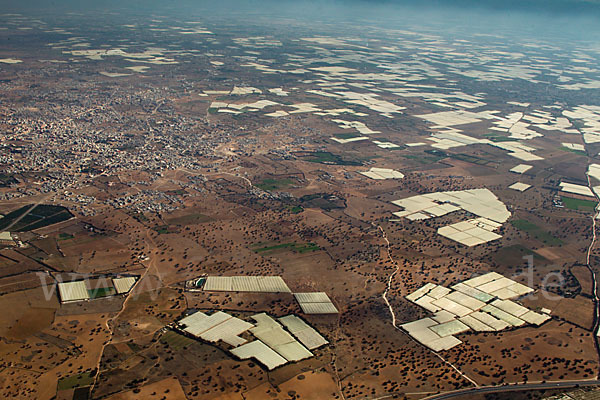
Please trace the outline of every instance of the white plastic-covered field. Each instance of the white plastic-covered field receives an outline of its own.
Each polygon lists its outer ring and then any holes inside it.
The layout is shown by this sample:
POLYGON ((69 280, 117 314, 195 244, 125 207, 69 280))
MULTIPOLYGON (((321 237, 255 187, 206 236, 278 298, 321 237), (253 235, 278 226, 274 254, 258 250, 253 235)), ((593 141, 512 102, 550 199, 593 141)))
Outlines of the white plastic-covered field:
POLYGON ((221 311, 218 311, 209 316, 201 312, 197 312, 180 320, 179 324, 185 332, 209 342, 214 342, 223 341, 233 346, 238 346, 248 341, 238 336, 254 326, 250 323, 246 322, 221 311))
POLYGON ((68 302, 86 300, 90 300, 90 295, 87 289, 86 281, 81 280, 83 281, 65 282, 58 283, 58 289, 61 301, 62 302, 68 302))
POLYGON ((0 59, 0 63, 9 64, 15 64, 22 63, 22 60, 11 58, 2 58, 4 59, 0 59))
POLYGON ((404 174, 398 171, 392 169, 382 168, 371 167, 369 171, 360 171, 359 173, 372 179, 378 180, 393 179, 399 179, 404 178, 404 174))
POLYGON ((523 192, 531 187, 531 185, 524 183, 520 182, 516 182, 509 186, 509 188, 520 192, 523 192))
POLYGON ((369 138, 365 136, 361 136, 359 137, 344 138, 340 138, 332 137, 331 139, 341 144, 343 144, 360 141, 368 140, 369 138))
POLYGON ((434 315, 401 325, 414 339, 435 351, 447 350, 463 342, 454 336, 468 331, 485 332, 495 332, 511 327, 519 327, 528 324, 539 326, 549 319, 549 310, 543 313, 533 311, 511 300, 532 292, 531 288, 494 272, 491 272, 456 284, 449 288, 431 283, 428 283, 405 297, 406 299, 424 308, 434 315))
POLYGON ((584 142, 589 144, 600 142, 600 107, 592 105, 580 105, 571 110, 564 110, 563 115, 568 118, 573 119, 580 120, 583 122, 583 126, 579 130, 583 135, 584 142))
POLYGON ((289 315, 278 319, 307 349, 312 350, 318 348, 329 343, 321 334, 300 318, 294 315, 289 315))
POLYGON ((325 292, 312 292, 308 293, 293 293, 300 306, 305 314, 333 314, 338 313, 338 311, 334 304, 333 304, 325 292))
POLYGON ((600 164, 590 164, 588 167, 588 169, 587 174, 591 177, 595 178, 596 180, 600 181, 600 164))
POLYGON ((259 340, 256 340, 238 347, 231 350, 230 352, 241 359, 248 359, 253 358, 263 364, 267 369, 271 370, 279 366, 286 364, 288 361, 272 349, 259 340))
POLYGON ((203 290, 208 291, 225 291, 248 292, 255 292, 278 293, 276 292, 290 293, 290 289, 282 278, 278 276, 208 276, 204 285, 203 290))
POLYGON ((423 220, 442 216, 460 210, 466 211, 480 217, 438 228, 438 234, 468 246, 472 246, 498 239, 502 236, 494 232, 509 218, 511 214, 503 203, 488 189, 470 189, 472 190, 441 192, 419 195, 391 202, 405 210, 392 213, 398 217, 402 217, 412 220, 423 220))
POLYGON ((562 146, 570 150, 585 152, 585 148, 583 144, 577 143, 570 143, 564 142, 563 141, 562 146))
POLYGON ((112 281, 117 293, 120 294, 129 292, 135 284, 137 279, 136 277, 120 277, 118 278, 113 278, 112 281))
POLYGON ((355 129, 360 133, 364 135, 368 135, 378 133, 382 132, 372 130, 366 126, 363 122, 357 121, 349 121, 338 119, 334 119, 331 121, 337 123, 340 128, 345 129, 355 129))
POLYGON ((241 359, 253 358, 270 370, 287 363, 313 357, 313 353, 309 350, 318 348, 329 343, 319 332, 303 320, 294 315, 289 315, 275 319, 264 313, 257 314, 252 317, 254 323, 248 322, 221 311, 217 311, 210 315, 200 312, 196 312, 177 321, 177 328, 183 333, 208 342, 215 343, 222 342, 232 347, 228 350, 234 355, 241 359), (251 334, 257 340, 248 340, 251 334))
POLYGON ((587 186, 576 184, 565 182, 561 182, 560 185, 560 190, 564 192, 571 193, 584 196, 594 197, 594 194, 591 189, 587 186))
POLYGON ((518 165, 510 169, 510 173, 511 172, 518 174, 522 174, 530 170, 532 167, 531 165, 521 164, 518 165))
POLYGON ((256 326, 250 329, 251 333, 257 338, 274 350, 288 361, 298 361, 303 359, 312 357, 314 355, 284 329, 278 321, 264 313, 252 316, 256 323, 256 326))

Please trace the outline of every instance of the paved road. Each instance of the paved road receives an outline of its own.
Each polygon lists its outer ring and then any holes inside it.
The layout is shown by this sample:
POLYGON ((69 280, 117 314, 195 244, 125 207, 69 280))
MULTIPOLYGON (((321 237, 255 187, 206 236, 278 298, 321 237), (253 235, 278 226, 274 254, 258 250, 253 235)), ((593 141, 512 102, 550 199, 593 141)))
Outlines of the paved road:
POLYGON ((553 382, 541 383, 533 383, 499 386, 494 386, 470 388, 429 396, 424 399, 429 400, 437 400, 457 398, 466 395, 476 394, 495 393, 517 391, 524 391, 550 389, 564 389, 588 386, 600 386, 600 380, 580 380, 576 381, 553 382))

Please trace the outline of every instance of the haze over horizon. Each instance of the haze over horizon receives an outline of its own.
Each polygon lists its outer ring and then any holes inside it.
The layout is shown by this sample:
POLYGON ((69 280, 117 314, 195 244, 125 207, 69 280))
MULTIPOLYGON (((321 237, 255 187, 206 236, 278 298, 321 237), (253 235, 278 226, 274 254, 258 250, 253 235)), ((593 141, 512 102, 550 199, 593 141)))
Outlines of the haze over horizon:
POLYGON ((543 399, 571 391, 600 393, 600 35, 598 1, 386 0, 275 1, 111 0, 0 1, 0 291, 0 398, 39 400, 362 400, 369 399, 440 400, 493 394, 498 400, 543 399))
POLYGON ((411 22, 415 25, 421 23, 425 28, 432 24, 453 26, 467 30, 515 30, 521 32, 529 32, 532 36, 549 34, 578 36, 582 39, 593 41, 600 38, 600 2, 596 0, 512 0, 506 1, 484 0, 340 0, 319 1, 309 0, 252 0, 248 1, 228 0, 216 2, 189 0, 153 1, 139 0, 69 1, 26 0, 17 2, 2 0, 0 4, 6 12, 22 12, 35 14, 69 12, 80 12, 92 18, 95 13, 138 14, 162 14, 187 17, 217 14, 222 16, 226 14, 256 16, 275 15, 296 19, 351 22, 355 21, 378 20, 382 25, 392 27, 396 23, 411 22))

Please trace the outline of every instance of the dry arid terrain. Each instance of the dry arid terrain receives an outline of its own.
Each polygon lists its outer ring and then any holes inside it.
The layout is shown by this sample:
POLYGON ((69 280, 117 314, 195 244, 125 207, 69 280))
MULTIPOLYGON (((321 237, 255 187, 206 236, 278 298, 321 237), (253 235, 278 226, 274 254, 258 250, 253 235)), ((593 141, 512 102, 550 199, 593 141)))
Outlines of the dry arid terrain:
MULTIPOLYGON (((600 50, 594 40, 544 39, 502 28, 483 34, 461 26, 422 25, 407 17, 398 24, 363 20, 362 26, 333 20, 309 21, 230 13, 95 13, 1 14, 0 22, 0 309, 0 397, 31 399, 420 399, 460 389, 553 382, 595 383, 599 373, 597 276, 600 272, 596 222, 600 184, 600 50), (541 323, 512 323, 494 331, 467 329, 438 335, 459 339, 447 348, 436 348, 404 324, 419 320, 448 318, 463 326, 460 312, 430 309, 408 296, 429 283, 445 287, 494 272, 527 290, 505 298, 543 318, 541 323), (198 311, 211 315, 219 311, 252 324, 260 312, 276 318, 294 314, 316 330, 328 343, 311 350, 311 356, 270 369, 255 358, 243 359, 230 352, 237 345, 195 337, 177 321, 198 311), (290 291, 202 290, 203 279, 224 276, 278 276, 290 291), (298 303, 295 293, 325 292, 338 312, 311 314, 298 303), (84 298, 69 300, 58 285, 83 281, 84 298), (129 278, 132 286, 121 292, 116 281, 129 278), (454 200, 413 196, 449 194, 454 200), (427 204, 452 208, 438 213, 427 204)), ((559 392, 470 394, 471 398, 542 398, 559 392)), ((244 341, 253 341, 253 330, 239 334, 244 341)))

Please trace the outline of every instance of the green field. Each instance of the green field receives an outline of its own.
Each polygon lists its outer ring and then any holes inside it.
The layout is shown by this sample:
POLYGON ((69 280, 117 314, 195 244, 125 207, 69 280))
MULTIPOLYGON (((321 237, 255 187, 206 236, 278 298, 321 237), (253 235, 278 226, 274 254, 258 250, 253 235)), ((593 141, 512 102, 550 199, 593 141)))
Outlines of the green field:
POLYGON ((89 289, 88 292, 90 296, 90 298, 94 299, 113 295, 117 292, 116 291, 114 287, 100 287, 102 288, 89 289))
POLYGON ((548 232, 544 230, 535 224, 523 219, 516 220, 512 221, 511 220, 511 224, 518 229, 526 232, 536 239, 542 242, 551 246, 557 246, 563 243, 560 239, 558 239, 553 236, 548 232))
POLYGON ((578 199, 562 196, 561 198, 563 205, 567 208, 572 210, 589 211, 593 211, 595 208, 597 203, 595 201, 578 199))
POLYGON ((169 233, 169 230, 167 225, 163 225, 161 226, 157 226, 153 228, 157 233, 161 234, 165 234, 169 233))
POLYGON ((180 350, 190 345, 195 343, 195 341, 174 331, 168 330, 161 336, 160 341, 167 344, 175 350, 180 350))
POLYGON ((473 156, 466 154, 451 154, 450 157, 454 159, 479 165, 486 165, 490 163, 490 161, 488 160, 483 159, 479 157, 473 156))
POLYGON ((19 209, 5 215, 4 218, 0 219, 0 230, 3 230, 26 213, 26 215, 10 228, 11 231, 20 232, 24 232, 29 231, 47 226, 70 219, 73 215, 64 207, 51 205, 38 205, 31 210, 32 204, 19 208, 19 209))
POLYGON ((320 249, 316 244, 312 243, 298 243, 292 242, 290 243, 286 243, 278 244, 274 245, 264 246, 264 244, 258 244, 253 246, 256 253, 272 253, 283 249, 292 251, 300 254, 320 250, 320 249))
POLYGON ((438 150, 427 150, 420 154, 413 154, 403 155, 404 158, 417 161, 422 164, 432 164, 442 160, 448 157, 448 154, 442 151, 438 150))
POLYGON ((518 140, 507 136, 500 135, 493 133, 488 133, 483 135, 485 137, 493 142, 502 142, 514 141, 518 140))
POLYGON ((92 384, 94 379, 94 375, 89 372, 83 372, 83 373, 59 379, 57 389, 58 391, 70 389, 79 387, 88 386, 92 384))
POLYGON ((415 155, 409 154, 407 155, 403 155, 403 157, 410 160, 414 160, 422 164, 432 164, 437 162, 445 158, 446 157, 437 157, 425 155, 415 155))
POLYGON ((302 156, 302 158, 309 162, 318 163, 332 164, 337 165, 353 165, 357 166, 363 164, 360 162, 351 160, 343 159, 341 156, 333 154, 329 152, 317 151, 305 156, 302 156))
POLYGON ((73 235, 64 233, 60 233, 58 237, 58 240, 66 240, 73 239, 74 237, 73 235))
POLYGON ((204 284, 206 280, 206 278, 202 277, 204 278, 201 278, 197 280, 195 285, 197 288, 201 288, 204 284))
POLYGON ((296 214, 300 213, 305 210, 300 206, 289 206, 288 209, 291 213, 296 214))
POLYGON ((260 183, 253 185, 263 190, 268 191, 279 190, 287 188, 293 186, 296 182, 293 180, 288 178, 276 179, 272 179, 268 178, 270 179, 265 179, 260 183))
POLYGON ((527 264, 527 260, 522 257, 533 256, 534 263, 548 264, 548 260, 531 250, 519 244, 508 246, 509 247, 504 247, 493 253, 492 258, 495 263, 512 268, 521 268, 527 264))

